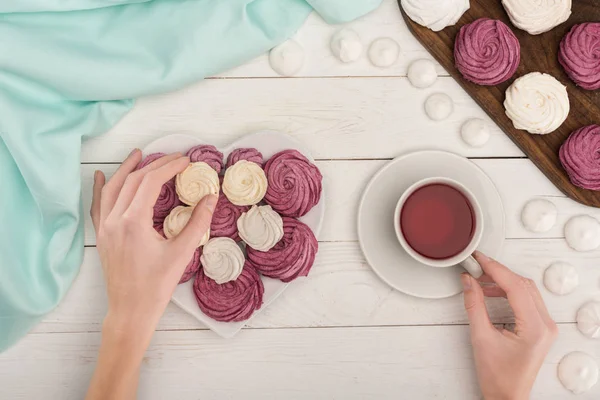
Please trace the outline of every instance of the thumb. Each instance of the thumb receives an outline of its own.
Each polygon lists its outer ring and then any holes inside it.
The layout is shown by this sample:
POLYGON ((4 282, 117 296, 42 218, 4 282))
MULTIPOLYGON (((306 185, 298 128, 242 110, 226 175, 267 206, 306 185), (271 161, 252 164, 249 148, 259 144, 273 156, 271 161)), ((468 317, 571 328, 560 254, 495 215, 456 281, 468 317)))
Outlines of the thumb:
POLYGON ((199 243, 210 228, 212 217, 218 201, 218 195, 207 195, 198 203, 194 209, 189 221, 179 235, 174 238, 173 242, 178 251, 185 253, 191 253, 197 248, 199 243))
POLYGON ((484 335, 489 331, 493 331, 494 329, 489 317, 485 304, 483 291, 478 281, 476 281, 470 274, 463 273, 461 276, 461 280, 464 290, 464 305, 467 312, 470 323, 472 337, 484 335))

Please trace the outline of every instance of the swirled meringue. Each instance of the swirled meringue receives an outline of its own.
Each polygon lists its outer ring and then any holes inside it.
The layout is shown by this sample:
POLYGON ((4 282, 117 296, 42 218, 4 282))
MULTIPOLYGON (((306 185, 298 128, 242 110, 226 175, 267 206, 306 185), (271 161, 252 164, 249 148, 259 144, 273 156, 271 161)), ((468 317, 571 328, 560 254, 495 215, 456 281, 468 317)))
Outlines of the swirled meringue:
MULTIPOLYGON (((165 219, 163 224, 163 228, 164 236, 169 239, 178 236, 190 220, 193 211, 193 207, 180 206, 176 206, 171 212, 165 219)), ((203 246, 209 240, 210 234, 210 230, 208 230, 199 242, 198 247, 203 246)))
POLYGON ((216 171, 204 162, 193 162, 185 170, 176 176, 176 190, 181 201, 185 204, 192 206, 197 205, 200 200, 209 194, 218 195, 220 186, 219 177, 216 171))
POLYGON ((249 209, 247 206, 236 206, 229 201, 225 195, 220 195, 213 216, 211 224, 211 237, 227 237, 235 241, 239 240, 237 221, 240 216, 249 209))
POLYGON ((594 339, 600 338, 600 302, 596 301, 592 301, 585 304, 578 310, 576 318, 577 326, 580 332, 587 337, 594 339))
POLYGON ((520 43, 510 28, 501 21, 484 18, 481 18, 471 23, 463 26, 456 37, 454 50, 455 62, 457 68, 465 79, 480 85, 496 85, 510 79, 516 71, 520 62, 520 43))
POLYGON ((253 162, 261 166, 263 165, 263 156, 261 152, 254 148, 240 148, 233 150, 229 155, 226 164, 226 169, 232 166, 239 161, 242 160, 253 162))
POLYGON ((572 0, 502 0, 502 3, 511 21, 515 26, 533 35, 541 34, 548 31, 566 21, 570 17, 572 0))
POLYGON ((267 190, 267 178, 263 169, 256 163, 244 160, 240 160, 225 171, 225 175, 223 181, 223 192, 233 204, 240 206, 254 205, 260 202, 264 197, 267 190))
POLYGON ((413 21, 434 31, 440 31, 446 27, 456 24, 465 12, 470 8, 470 4, 469 0, 402 0, 401 4, 404 11, 413 21))
POLYGON ((311 229, 305 224, 293 218, 283 217, 283 226, 284 234, 282 239, 270 250, 266 252, 255 250, 250 247, 246 248, 248 260, 262 274, 269 277, 279 279, 284 282, 289 282, 301 276, 307 276, 314 263, 316 254, 318 249, 318 243, 311 229))
POLYGON ((511 119, 515 128, 525 130, 533 134, 547 134, 556 130, 566 119, 570 110, 570 105, 566 87, 550 75, 537 72, 532 72, 515 80, 507 90, 504 105, 507 116, 511 119))
POLYGON ((202 247, 198 247, 195 251, 193 256, 191 260, 188 264, 179 282, 181 284, 186 282, 193 278, 193 277, 199 270, 201 266, 201 262, 200 260, 202 252, 202 247))
POLYGON ((147 156, 137 165, 136 170, 139 170, 148 165, 154 161, 166 155, 165 153, 159 153, 154 153, 150 154, 147 156))
POLYGON ((283 228, 283 221, 281 216, 268 205, 259 207, 255 205, 248 211, 243 213, 237 221, 239 235, 244 242, 255 250, 266 252, 275 246, 282 238, 284 233, 283 228))
POLYGON ((268 181, 268 188, 264 200, 283 216, 300 217, 309 212, 320 200, 322 189, 322 176, 318 168, 299 152, 295 150, 285 150, 276 154, 267 161, 265 168, 268 181))
POLYGON ((597 22, 593 23, 585 23, 576 25, 565 35, 560 44, 560 48, 558 56, 558 60, 571 79, 579 86, 587 90, 593 90, 600 89, 600 23, 597 22))
POLYGON ((166 217, 171 211, 175 207, 181 204, 176 191, 175 184, 175 180, 171 179, 162 186, 159 196, 154 206, 154 210, 153 217, 154 224, 158 224, 163 222, 166 217))
POLYGON ((600 125, 589 125, 574 131, 562 145, 559 152, 560 161, 570 178, 571 182, 575 185, 585 189, 594 190, 600 190, 600 125))
POLYGON ((241 273, 245 262, 245 258, 241 249, 234 240, 224 237, 210 239, 204 246, 201 258, 201 262, 205 275, 215 281, 216 283, 221 284, 231 281, 236 280, 241 273))
POLYGON ((199 145, 190 149, 186 154, 190 159, 191 163, 201 162, 205 162, 219 174, 222 171, 223 155, 221 152, 217 150, 215 146, 209 145, 199 145))
POLYGON ((264 288, 261 278, 253 267, 247 261, 241 273, 237 279, 220 285, 213 280, 206 276, 203 269, 200 269, 193 286, 193 290, 199 307, 204 314, 218 321, 227 322, 232 322, 243 321, 249 319, 255 311, 261 308, 263 302, 264 288))

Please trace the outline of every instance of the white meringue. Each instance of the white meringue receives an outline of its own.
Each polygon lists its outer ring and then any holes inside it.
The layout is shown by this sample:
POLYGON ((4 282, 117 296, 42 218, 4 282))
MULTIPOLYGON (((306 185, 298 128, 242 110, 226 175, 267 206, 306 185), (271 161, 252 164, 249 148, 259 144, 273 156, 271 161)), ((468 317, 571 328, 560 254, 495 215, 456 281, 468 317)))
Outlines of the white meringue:
POLYGON ((432 86, 436 81, 438 77, 435 64, 433 61, 426 59, 420 59, 411 63, 408 68, 407 75, 409 81, 414 87, 419 88, 426 88, 432 86))
POLYGON ((245 262, 245 257, 241 249, 235 241, 230 238, 225 237, 211 238, 204 246, 200 260, 202 265, 203 270, 206 276, 214 280, 216 283, 221 284, 231 281, 236 280, 242 272, 245 262))
POLYGON ((502 3, 513 25, 533 35, 541 34, 550 30, 567 20, 571 14, 572 0, 503 0, 502 3))
POLYGON ((292 76, 298 73, 302 68, 304 64, 304 50, 301 45, 291 39, 271 49, 269 56, 269 62, 272 69, 280 75, 285 76, 292 76))
POLYGON ((379 38, 373 41, 368 50, 368 56, 371 62, 375 66, 385 68, 394 64, 399 56, 400 49, 398 44, 395 40, 385 37, 383 38, 379 38))
POLYGON ((363 51, 363 46, 359 36, 353 29, 345 28, 338 31, 332 36, 330 45, 332 53, 341 61, 345 63, 356 61, 361 55, 363 51))
POLYGON ((481 147, 485 145, 490 138, 489 128, 485 120, 478 118, 473 118, 468 120, 462 125, 461 130, 461 137, 464 142, 468 145, 472 147, 481 147))
POLYGON ((537 72, 533 72, 519 78, 507 89, 504 104, 507 116, 511 119, 515 128, 525 130, 533 134, 547 134, 556 130, 566 119, 570 110, 570 105, 566 87, 550 75, 537 72))
POLYGON ((443 120, 447 118, 452 114, 454 106, 452 99, 448 95, 441 93, 436 93, 429 96, 426 100, 425 105, 425 109, 427 116, 431 119, 435 121, 439 121, 443 120))
POLYGON ((446 27, 456 24, 465 12, 470 8, 470 4, 469 0, 402 0, 401 4, 404 11, 413 21, 434 31, 440 31, 446 27))
POLYGON ((599 371, 598 365, 592 356, 582 352, 573 352, 566 355, 560 362, 558 366, 558 377, 563 386, 575 394, 580 394, 585 392, 592 388, 598 381, 599 371))
POLYGON ((237 220, 237 225, 240 238, 249 246, 256 250, 265 252, 270 250, 282 239, 284 234, 282 217, 268 205, 258 207, 255 204, 248 212, 244 212, 237 220))
POLYGON ((218 173, 205 162, 196 162, 190 164, 185 170, 176 176, 176 191, 181 201, 187 205, 194 206, 204 197, 211 194, 218 195, 220 186, 218 173))
POLYGON ((558 211, 554 203, 544 199, 534 199, 527 202, 521 213, 521 220, 524 227, 529 231, 535 233, 540 233, 547 232, 553 228, 556 223, 558 215, 558 211))
POLYGON ((570 264, 563 262, 555 262, 546 269, 544 273, 544 285, 549 291, 557 295, 564 295, 572 293, 579 285, 579 276, 575 267, 570 264))
MULTIPOLYGON (((177 236, 184 228, 188 223, 193 211, 193 207, 180 206, 176 206, 165 219, 163 223, 163 230, 166 237, 170 239, 177 236)), ((210 235, 210 228, 204 235, 199 242, 198 247, 202 246, 208 242, 210 235)))
POLYGON ((594 339, 600 338, 600 302, 596 301, 592 301, 585 304, 578 310, 576 318, 577 326, 580 332, 587 337, 594 339))
POLYGON ((223 192, 232 204, 240 206, 254 205, 260 202, 266 194, 268 183, 266 175, 263 169, 256 163, 245 160, 240 160, 226 170, 223 181, 223 192))
POLYGON ((568 245, 574 250, 582 252, 594 250, 600 246, 600 222, 591 216, 585 215, 579 215, 568 220, 564 228, 564 234, 568 245))

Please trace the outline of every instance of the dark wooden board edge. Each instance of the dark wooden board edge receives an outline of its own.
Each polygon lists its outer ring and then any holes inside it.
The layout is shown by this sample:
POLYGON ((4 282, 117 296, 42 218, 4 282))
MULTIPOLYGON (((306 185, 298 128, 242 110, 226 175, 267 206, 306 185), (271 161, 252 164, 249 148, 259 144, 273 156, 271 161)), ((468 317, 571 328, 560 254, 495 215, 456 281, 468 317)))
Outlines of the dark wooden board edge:
POLYGON ((448 27, 439 32, 435 32, 412 21, 402 9, 401 0, 398 0, 400 11, 411 32, 446 70, 546 176, 552 183, 568 197, 584 205, 600 208, 600 191, 593 191, 580 188, 571 183, 558 158, 559 147, 573 131, 583 126, 595 123, 600 125, 600 91, 587 91, 577 87, 564 72, 557 59, 558 45, 563 37, 572 26, 580 22, 600 21, 600 7, 592 0, 578 0, 573 2, 572 14, 568 21, 544 34, 533 36, 513 26, 499 0, 471 0, 471 7, 454 26, 448 27), (500 19, 510 27, 517 36, 521 44, 521 64, 512 79, 497 86, 480 86, 465 80, 455 66, 453 56, 454 40, 461 26, 482 17, 500 19), (549 73, 566 85, 570 100, 571 110, 568 118, 558 130, 547 135, 532 135, 525 131, 515 129, 511 121, 505 114, 503 103, 506 90, 515 79, 533 71, 549 73))

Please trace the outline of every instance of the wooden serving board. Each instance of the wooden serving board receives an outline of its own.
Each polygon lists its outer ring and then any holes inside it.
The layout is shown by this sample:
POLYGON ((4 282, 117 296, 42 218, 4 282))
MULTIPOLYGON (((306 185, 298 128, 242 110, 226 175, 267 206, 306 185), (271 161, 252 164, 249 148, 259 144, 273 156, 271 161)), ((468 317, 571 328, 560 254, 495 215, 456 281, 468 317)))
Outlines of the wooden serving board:
POLYGON ((586 91, 576 86, 568 77, 560 65, 557 57, 560 41, 572 26, 578 23, 600 21, 600 3, 596 0, 573 0, 572 14, 568 21, 548 32, 534 36, 513 26, 499 0, 470 0, 471 6, 458 23, 439 32, 435 32, 412 21, 399 6, 410 30, 435 58, 521 149, 542 172, 564 193, 572 199, 588 206, 600 207, 600 191, 584 190, 573 185, 560 164, 558 153, 561 145, 571 132, 583 126, 595 123, 600 125, 600 90, 586 91), (510 27, 519 39, 521 47, 521 64, 512 79, 497 86, 480 86, 465 80, 455 66, 453 54, 455 37, 462 26, 482 17, 502 20, 510 27), (534 135, 514 128, 511 120, 506 116, 503 104, 506 90, 515 79, 533 71, 549 73, 567 86, 571 109, 568 118, 558 130, 547 135, 534 135))

